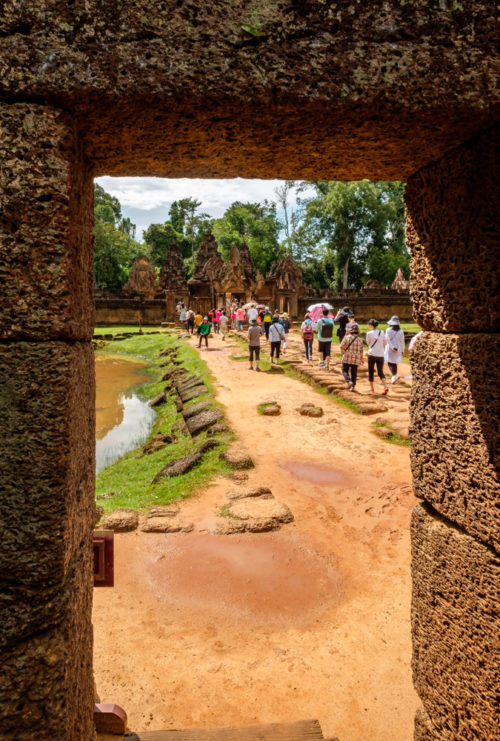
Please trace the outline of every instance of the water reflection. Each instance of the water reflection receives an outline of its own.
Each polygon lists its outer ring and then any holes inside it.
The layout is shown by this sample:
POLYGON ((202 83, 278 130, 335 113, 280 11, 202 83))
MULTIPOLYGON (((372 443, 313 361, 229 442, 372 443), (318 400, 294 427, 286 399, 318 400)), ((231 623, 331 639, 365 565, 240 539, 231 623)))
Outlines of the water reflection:
POLYGON ((126 453, 145 442, 151 430, 155 414, 154 410, 149 407, 147 403, 139 399, 137 395, 132 393, 128 395, 123 394, 119 397, 118 402, 122 410, 122 419, 120 423, 109 431, 103 438, 96 440, 96 469, 97 473, 118 459, 126 453))

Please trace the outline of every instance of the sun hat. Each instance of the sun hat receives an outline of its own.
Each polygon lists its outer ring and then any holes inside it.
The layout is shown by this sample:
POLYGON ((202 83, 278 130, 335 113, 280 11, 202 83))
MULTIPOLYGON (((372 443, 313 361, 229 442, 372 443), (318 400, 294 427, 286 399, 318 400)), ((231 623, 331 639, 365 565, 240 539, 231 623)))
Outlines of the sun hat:
POLYGON ((350 309, 348 306, 346 306, 342 308, 342 313, 347 314, 349 314, 351 310, 350 309))
POLYGON ((290 315, 286 312, 282 312, 284 313, 280 316, 288 318, 289 316, 290 315))
POLYGON ((360 330, 359 325, 355 322, 351 322, 346 326, 346 330, 348 333, 355 334, 359 334, 360 330))
POLYGON ((393 315, 387 323, 389 326, 400 325, 400 321, 398 316, 397 315, 393 315))

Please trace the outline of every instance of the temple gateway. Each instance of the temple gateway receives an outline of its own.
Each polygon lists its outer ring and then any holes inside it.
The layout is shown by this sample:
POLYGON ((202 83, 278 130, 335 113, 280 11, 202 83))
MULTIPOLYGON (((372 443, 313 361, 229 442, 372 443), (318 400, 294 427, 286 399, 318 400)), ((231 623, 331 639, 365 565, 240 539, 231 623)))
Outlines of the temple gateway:
POLYGON ((185 265, 177 243, 173 241, 158 277, 154 267, 145 255, 137 257, 130 270, 129 279, 120 293, 96 292, 96 323, 140 323, 151 324, 177 320, 176 306, 180 302, 206 315, 213 307, 229 309, 234 299, 244 303, 252 301, 289 314, 293 318, 302 317, 309 304, 325 300, 337 307, 348 303, 360 319, 368 319, 372 316, 383 318, 397 313, 401 319, 411 319, 412 313, 408 282, 400 268, 391 287, 384 287, 371 279, 361 291, 347 290, 337 294, 322 292, 304 284, 302 280, 302 270, 289 254, 273 264, 267 276, 262 276, 257 269, 245 242, 239 247, 235 245, 231 248, 228 263, 223 260, 212 232, 208 229, 197 255, 192 278, 188 280, 185 265))

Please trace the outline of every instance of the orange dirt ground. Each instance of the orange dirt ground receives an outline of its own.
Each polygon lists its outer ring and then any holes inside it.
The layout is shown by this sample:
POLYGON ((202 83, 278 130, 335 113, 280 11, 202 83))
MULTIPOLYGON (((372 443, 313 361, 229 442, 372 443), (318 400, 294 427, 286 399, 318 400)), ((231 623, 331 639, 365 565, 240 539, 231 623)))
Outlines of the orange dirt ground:
MULTIPOLYGON (((325 737, 337 735, 341 741, 411 741, 418 700, 411 683, 409 518, 414 499, 411 491, 408 449, 380 440, 372 431, 373 418, 360 416, 296 379, 277 374, 249 372, 246 362, 230 360, 229 354, 242 354, 235 341, 210 337, 210 352, 201 352, 216 380, 217 399, 225 405, 227 417, 239 439, 236 444, 251 453, 257 466, 249 472, 248 485, 268 485, 277 499, 290 506, 296 521, 272 533, 211 536, 214 513, 225 501, 224 493, 236 483, 220 478, 203 494, 182 503, 182 514, 196 525, 192 533, 162 534, 131 533, 115 535, 115 589, 94 591, 95 681, 102 701, 119 703, 127 710, 131 730, 207 727, 319 718, 325 737), (299 416, 295 409, 306 401, 321 405, 325 413, 320 419, 299 416), (282 406, 281 417, 258 416, 257 405, 274 399, 282 406)), ((390 389, 400 408, 409 395, 409 384, 390 389)), ((358 385, 361 393, 368 389, 364 376, 358 385)))

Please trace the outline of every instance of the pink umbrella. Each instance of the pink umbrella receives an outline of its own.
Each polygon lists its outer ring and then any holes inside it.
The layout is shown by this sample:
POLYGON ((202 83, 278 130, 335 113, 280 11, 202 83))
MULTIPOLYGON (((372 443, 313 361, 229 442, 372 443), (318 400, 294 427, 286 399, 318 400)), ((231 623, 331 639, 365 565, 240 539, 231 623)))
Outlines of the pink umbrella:
POLYGON ((334 309, 330 304, 326 303, 319 303, 313 305, 308 308, 308 310, 310 317, 313 322, 317 322, 323 315, 323 309, 329 309, 329 315, 328 313, 329 318, 333 318, 333 314, 330 312, 334 309))

